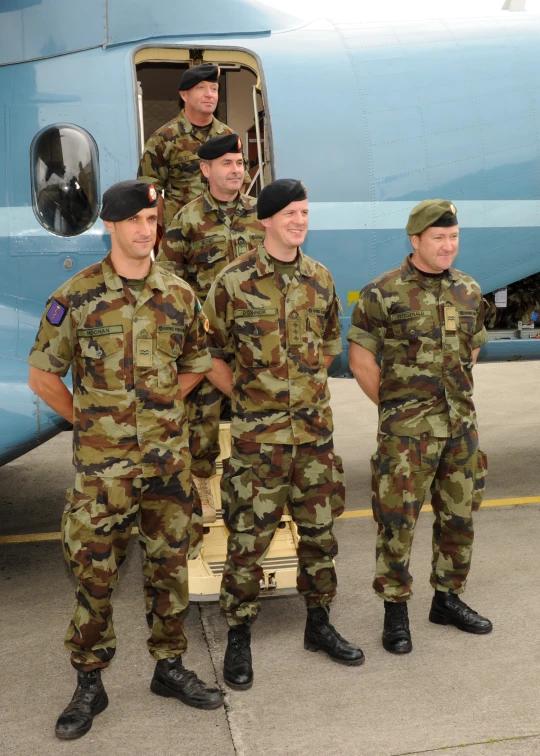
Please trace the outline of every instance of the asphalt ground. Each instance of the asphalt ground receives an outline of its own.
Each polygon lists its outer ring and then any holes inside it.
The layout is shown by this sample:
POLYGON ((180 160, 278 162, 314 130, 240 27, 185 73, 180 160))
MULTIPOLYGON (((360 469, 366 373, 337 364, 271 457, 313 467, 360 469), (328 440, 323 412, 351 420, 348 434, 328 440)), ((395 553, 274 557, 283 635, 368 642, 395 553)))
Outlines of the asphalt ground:
MULTIPOLYGON (((114 600, 118 649, 114 664, 103 676, 111 704, 96 720, 90 733, 81 740, 63 744, 54 738, 54 721, 71 697, 76 679, 62 644, 72 605, 74 584, 63 559, 57 537, 66 488, 71 485, 70 436, 67 432, 0 470, 0 753, 4 756, 47 756, 60 753, 108 756, 196 754, 200 756, 402 756, 443 753, 447 756, 534 756, 540 753, 540 656, 538 640, 540 605, 536 580, 539 566, 540 482, 537 454, 540 444, 540 398, 537 388, 539 365, 531 362, 476 366, 475 370, 481 446, 488 453, 490 469, 485 504, 477 515, 473 564, 465 600, 495 623, 492 635, 474 636, 427 622, 432 592, 428 582, 432 515, 428 512, 419 517, 412 560, 416 596, 409 605, 414 652, 402 658, 390 655, 381 647, 382 603, 372 593, 375 527, 370 515, 369 455, 375 450, 376 411, 351 380, 331 381, 336 428, 335 440, 347 472, 348 512, 335 524, 341 550, 337 560, 340 592, 332 610, 332 620, 341 634, 361 645, 367 657, 364 667, 350 669, 302 648, 305 611, 298 597, 267 600, 253 632, 255 686, 248 692, 227 691, 226 708, 207 712, 191 709, 174 700, 156 697, 148 690, 154 664, 145 647, 146 629, 142 600, 139 551, 134 538, 114 600)), ((221 670, 227 630, 215 604, 191 606, 187 622, 189 648, 184 662, 206 681, 223 683, 221 670)))

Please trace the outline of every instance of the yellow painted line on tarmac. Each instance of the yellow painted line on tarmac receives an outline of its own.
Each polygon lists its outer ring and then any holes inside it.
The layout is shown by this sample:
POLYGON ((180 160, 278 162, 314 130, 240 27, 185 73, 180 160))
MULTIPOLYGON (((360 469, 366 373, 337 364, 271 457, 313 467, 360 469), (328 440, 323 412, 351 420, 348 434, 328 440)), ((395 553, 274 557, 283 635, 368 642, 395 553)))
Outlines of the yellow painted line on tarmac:
MULTIPOLYGON (((485 500, 482 502, 481 509, 492 507, 516 506, 523 505, 540 504, 540 497, 525 497, 505 498, 490 500, 485 500)), ((339 519, 345 519, 372 516, 372 509, 360 509, 358 510, 346 511, 341 515, 339 519)), ((421 510, 423 512, 430 512, 432 510, 430 505, 424 505, 421 510)))
MULTIPOLYGON (((49 533, 39 533, 15 535, 0 536, 0 545, 11 544, 34 543, 61 540, 61 532, 51 532, 49 533)), ((482 509, 496 507, 528 505, 540 504, 540 496, 533 497, 514 497, 489 500, 484 500, 481 507, 482 509)), ((359 509, 344 512, 339 519, 348 519, 372 516, 372 509, 359 509)), ((431 505, 423 505, 421 512, 431 512, 431 505)), ((134 526, 131 536, 138 535, 138 529, 134 526)))

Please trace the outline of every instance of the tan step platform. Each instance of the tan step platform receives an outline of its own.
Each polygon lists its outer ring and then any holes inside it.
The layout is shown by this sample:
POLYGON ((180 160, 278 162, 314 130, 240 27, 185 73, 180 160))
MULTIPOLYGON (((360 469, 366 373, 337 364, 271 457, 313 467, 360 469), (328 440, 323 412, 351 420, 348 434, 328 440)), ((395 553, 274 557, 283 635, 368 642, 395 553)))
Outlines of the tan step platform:
MULTIPOLYGON (((190 601, 196 602, 218 601, 221 579, 226 556, 226 548, 228 532, 219 512, 217 522, 206 526, 201 551, 198 557, 188 561, 190 601)), ((263 565, 263 578, 261 582, 261 597, 266 597, 293 594, 296 590, 296 581, 297 563, 296 548, 298 540, 296 527, 290 516, 283 516, 263 565)))

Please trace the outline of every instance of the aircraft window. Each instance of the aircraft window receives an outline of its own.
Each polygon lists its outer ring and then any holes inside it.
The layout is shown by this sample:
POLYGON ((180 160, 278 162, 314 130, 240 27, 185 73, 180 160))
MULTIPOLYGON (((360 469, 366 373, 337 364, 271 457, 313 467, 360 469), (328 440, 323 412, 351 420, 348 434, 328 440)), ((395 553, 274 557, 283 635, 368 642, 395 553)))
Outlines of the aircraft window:
POLYGON ((92 226, 99 213, 98 158, 97 147, 92 137, 83 129, 73 125, 56 124, 46 128, 35 137, 31 149, 32 190, 34 211, 41 224, 52 233, 66 237, 79 235, 92 226))

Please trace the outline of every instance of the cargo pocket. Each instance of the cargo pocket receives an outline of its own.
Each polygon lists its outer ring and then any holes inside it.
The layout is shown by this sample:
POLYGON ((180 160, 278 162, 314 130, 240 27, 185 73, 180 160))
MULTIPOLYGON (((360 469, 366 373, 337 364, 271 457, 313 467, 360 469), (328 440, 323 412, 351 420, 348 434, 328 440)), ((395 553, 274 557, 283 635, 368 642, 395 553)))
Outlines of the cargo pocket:
POLYGON ((238 532, 251 532, 254 528, 253 489, 253 468, 235 457, 231 457, 223 461, 223 475, 221 481, 221 491, 223 519, 229 531, 238 532))
POLYGON ((339 455, 334 454, 332 470, 332 481, 333 485, 332 490, 331 505, 332 515, 334 519, 342 515, 345 509, 345 476, 342 459, 339 455))
POLYGON ((485 491, 488 469, 488 459, 486 454, 478 448, 477 453, 477 463, 472 505, 472 511, 478 511, 481 505, 485 491))
POLYGON ((91 523, 91 510, 93 499, 86 494, 79 492, 74 488, 69 488, 66 494, 66 502, 61 522, 62 547, 65 560, 76 578, 80 580, 87 579, 93 575, 92 550, 84 547, 92 540, 93 530, 91 523))

